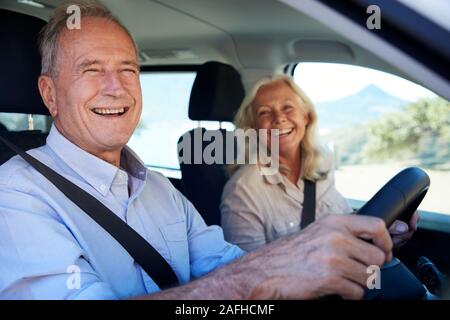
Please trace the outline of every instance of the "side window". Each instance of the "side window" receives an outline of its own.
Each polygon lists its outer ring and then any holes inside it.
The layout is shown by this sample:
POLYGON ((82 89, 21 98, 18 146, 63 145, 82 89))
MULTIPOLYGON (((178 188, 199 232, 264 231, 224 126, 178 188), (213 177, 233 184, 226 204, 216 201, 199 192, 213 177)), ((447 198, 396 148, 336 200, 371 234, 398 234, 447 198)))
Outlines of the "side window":
POLYGON ((28 130, 30 121, 32 121, 34 130, 40 130, 47 133, 50 126, 51 120, 50 116, 38 115, 33 115, 31 120, 29 115, 25 114, 13 113, 0 113, 0 131, 5 128, 9 131, 17 131, 28 130))
POLYGON ((318 125, 321 142, 326 144, 334 153, 336 172, 336 187, 349 200, 367 200, 398 171, 409 166, 418 166, 425 170, 431 179, 431 186, 419 209, 446 214, 450 214, 450 200, 447 195, 450 178, 450 103, 427 89, 394 75, 370 69, 348 65, 321 63, 299 63, 294 72, 294 79, 315 104, 318 115, 318 125))
MULTIPOLYGON (((180 136, 191 129, 200 125, 208 129, 219 129, 219 122, 211 121, 193 121, 188 118, 188 112, 189 100, 192 87, 196 74, 195 72, 141 72, 141 83, 143 99, 143 108, 140 122, 128 144, 138 154, 148 167, 152 169, 160 172, 169 177, 177 178, 181 178, 180 169, 177 154, 177 143, 180 136)), ((233 127, 231 123, 221 126, 227 128, 233 127)))

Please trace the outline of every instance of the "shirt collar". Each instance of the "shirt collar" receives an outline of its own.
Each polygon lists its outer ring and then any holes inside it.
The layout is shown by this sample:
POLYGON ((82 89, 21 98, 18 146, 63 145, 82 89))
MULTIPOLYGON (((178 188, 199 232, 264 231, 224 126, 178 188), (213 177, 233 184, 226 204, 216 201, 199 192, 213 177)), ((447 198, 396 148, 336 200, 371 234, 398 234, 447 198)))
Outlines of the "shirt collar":
POLYGON ((140 180, 145 181, 147 176, 147 169, 144 163, 132 149, 128 146, 124 146, 121 153, 121 160, 120 158, 121 167, 128 173, 134 177, 140 180))
POLYGON ((304 197, 303 192, 299 192, 303 189, 302 178, 300 177, 297 183, 298 189, 293 186, 288 182, 286 177, 283 177, 281 173, 278 171, 275 173, 271 172, 268 174, 264 167, 260 167, 260 172, 263 176, 266 182, 273 185, 277 185, 289 196, 298 202, 303 203, 303 199, 304 197))
MULTIPOLYGON (((60 133, 54 124, 53 124, 46 141, 48 146, 52 149, 54 153, 91 186, 104 196, 108 193, 115 178, 120 169, 117 167, 91 154, 74 144, 60 133)), ((121 157, 121 167, 133 176, 141 180, 145 180, 147 171, 143 163, 129 147, 125 146, 122 150, 121 157)))
MULTIPOLYGON (((271 184, 279 184, 281 183, 284 187, 286 184, 285 179, 279 171, 273 172, 273 170, 268 170, 270 169, 263 166, 259 166, 260 172, 263 176, 266 181, 271 184)), ((302 151, 301 164, 301 170, 299 178, 297 182, 297 187, 301 187, 303 183, 302 181, 304 173, 304 167, 305 159, 304 154, 302 151)))
POLYGON ((263 166, 259 166, 260 174, 262 175, 266 182, 267 182, 270 184, 280 184, 280 183, 284 184, 283 182, 283 178, 278 170, 275 173, 271 170, 266 170, 269 169, 263 166))

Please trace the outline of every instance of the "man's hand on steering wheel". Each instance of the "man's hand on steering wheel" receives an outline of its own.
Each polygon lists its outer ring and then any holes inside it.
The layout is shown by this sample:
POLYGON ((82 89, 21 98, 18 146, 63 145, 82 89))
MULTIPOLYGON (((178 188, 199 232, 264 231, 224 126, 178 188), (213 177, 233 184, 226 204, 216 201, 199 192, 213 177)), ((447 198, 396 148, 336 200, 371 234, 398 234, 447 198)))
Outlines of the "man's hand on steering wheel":
POLYGON ((388 230, 392 238, 393 243, 395 248, 399 248, 405 244, 409 240, 410 240, 413 234, 417 229, 417 225, 420 217, 416 210, 412 216, 408 224, 400 220, 395 220, 395 221, 388 230))

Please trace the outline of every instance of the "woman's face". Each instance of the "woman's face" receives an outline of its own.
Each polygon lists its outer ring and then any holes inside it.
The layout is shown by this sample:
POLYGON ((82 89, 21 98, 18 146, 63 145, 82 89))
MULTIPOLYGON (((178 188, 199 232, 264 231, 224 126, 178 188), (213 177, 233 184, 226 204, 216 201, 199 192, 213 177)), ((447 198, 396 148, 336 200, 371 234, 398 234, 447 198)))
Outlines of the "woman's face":
POLYGON ((279 129, 279 149, 281 158, 290 158, 299 155, 300 144, 305 134, 306 127, 309 120, 308 116, 302 109, 304 103, 301 99, 284 81, 280 80, 260 87, 253 102, 252 106, 256 129, 268 129, 266 145, 270 146, 271 133, 269 129, 279 129))

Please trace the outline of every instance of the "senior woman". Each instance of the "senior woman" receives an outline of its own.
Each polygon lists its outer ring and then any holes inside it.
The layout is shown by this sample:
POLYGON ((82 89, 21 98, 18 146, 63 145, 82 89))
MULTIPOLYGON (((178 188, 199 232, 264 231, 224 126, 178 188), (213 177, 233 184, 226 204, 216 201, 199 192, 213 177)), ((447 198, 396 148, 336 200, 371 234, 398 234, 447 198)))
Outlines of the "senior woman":
MULTIPOLYGON (((278 129, 279 149, 279 172, 268 174, 260 164, 248 164, 239 166, 224 188, 221 205, 221 221, 226 240, 239 245, 243 250, 251 251, 284 235, 300 230, 302 214, 305 198, 305 180, 312 181, 312 187, 315 191, 315 220, 329 214, 351 214, 352 209, 344 198, 335 188, 332 156, 318 145, 315 135, 317 116, 312 102, 289 76, 276 76, 259 81, 245 98, 235 118, 236 127, 243 129, 267 129, 265 145, 270 149, 271 129, 278 129)), ((412 218, 409 225, 397 220, 390 229, 395 245, 401 245, 411 237, 417 226, 418 214, 416 213, 412 218)))

